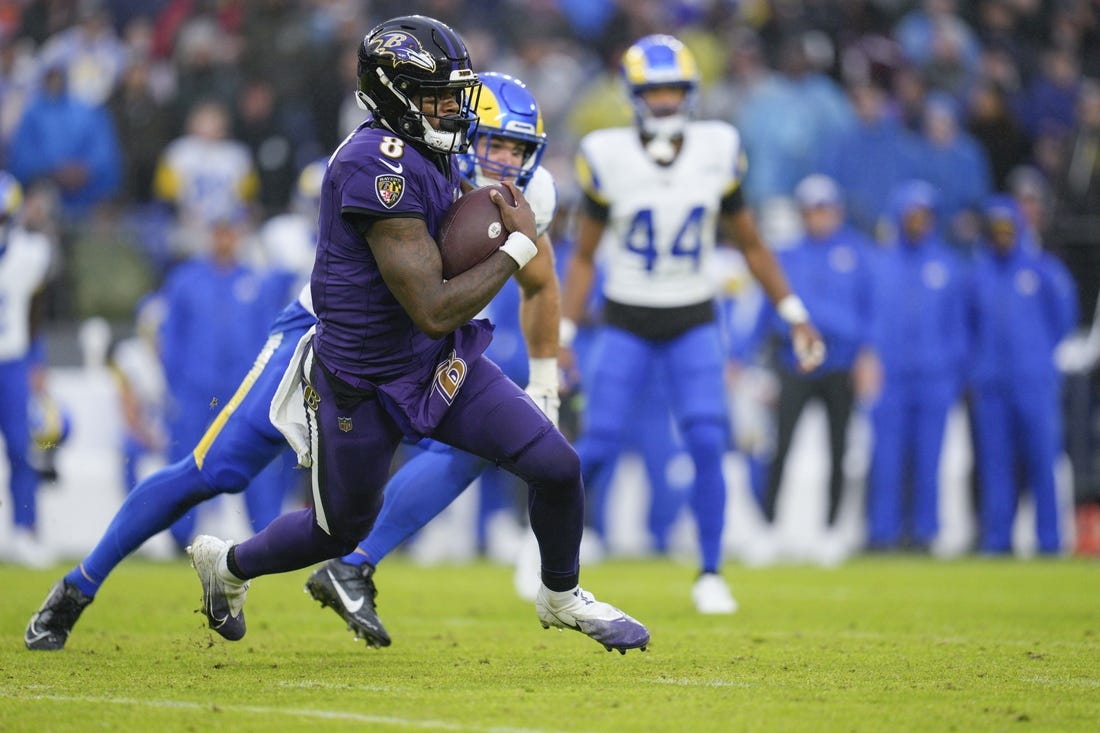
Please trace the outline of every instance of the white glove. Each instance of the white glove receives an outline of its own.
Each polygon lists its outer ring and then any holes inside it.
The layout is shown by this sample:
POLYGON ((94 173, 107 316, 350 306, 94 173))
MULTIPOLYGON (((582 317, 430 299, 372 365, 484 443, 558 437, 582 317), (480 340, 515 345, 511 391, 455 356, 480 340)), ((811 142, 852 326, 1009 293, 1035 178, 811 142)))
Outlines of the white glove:
POLYGON ((824 362, 827 353, 824 341, 813 332, 809 334, 802 328, 795 326, 792 330, 792 340, 793 350, 800 368, 804 372, 811 372, 824 362))
POLYGON ((558 392, 559 379, 558 374, 557 359, 552 358, 530 358, 529 363, 529 380, 525 391, 556 427, 558 426, 560 399, 558 392))

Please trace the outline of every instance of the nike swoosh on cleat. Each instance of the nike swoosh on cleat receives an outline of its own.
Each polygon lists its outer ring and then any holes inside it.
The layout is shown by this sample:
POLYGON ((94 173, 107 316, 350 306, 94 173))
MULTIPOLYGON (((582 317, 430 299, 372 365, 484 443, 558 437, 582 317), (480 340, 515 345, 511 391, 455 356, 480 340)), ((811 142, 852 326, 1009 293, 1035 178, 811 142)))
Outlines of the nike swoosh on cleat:
POLYGON ((396 165, 392 164, 386 160, 379 158, 380 162, 392 171, 397 174, 401 174, 403 171, 403 164, 397 163, 396 165))
POLYGON ((351 598, 337 581, 330 571, 326 569, 326 573, 332 582, 335 589, 341 601, 350 613, 356 613, 361 609, 364 603, 364 596, 357 599, 351 598))
POLYGON ((566 628, 583 632, 581 628, 575 619, 570 623, 566 622, 561 616, 551 610, 550 613, 562 624, 562 628, 566 628))
POLYGON ((205 611, 212 628, 217 629, 224 625, 230 618, 230 614, 226 614, 222 616, 216 615, 211 603, 207 600, 205 611))
POLYGON ((50 636, 50 631, 38 632, 35 631, 33 621, 25 634, 25 642, 29 644, 50 636))

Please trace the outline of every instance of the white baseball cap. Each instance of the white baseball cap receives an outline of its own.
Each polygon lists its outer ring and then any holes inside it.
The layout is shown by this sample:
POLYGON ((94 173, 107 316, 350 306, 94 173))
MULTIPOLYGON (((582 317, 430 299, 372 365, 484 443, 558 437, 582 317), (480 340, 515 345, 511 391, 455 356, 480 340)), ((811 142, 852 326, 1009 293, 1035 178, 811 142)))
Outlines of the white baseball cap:
POLYGON ((805 209, 823 207, 837 207, 842 203, 842 197, 839 187, 831 177, 823 174, 812 174, 801 181, 795 189, 794 194, 799 206, 805 209))

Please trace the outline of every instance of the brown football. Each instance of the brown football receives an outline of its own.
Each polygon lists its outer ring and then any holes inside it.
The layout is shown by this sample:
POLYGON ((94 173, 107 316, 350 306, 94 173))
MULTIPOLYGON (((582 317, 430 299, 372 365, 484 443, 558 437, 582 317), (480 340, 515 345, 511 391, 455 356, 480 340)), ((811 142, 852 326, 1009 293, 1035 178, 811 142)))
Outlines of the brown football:
POLYGON ((506 203, 514 205, 516 201, 507 187, 497 184, 472 190, 458 198, 447 211, 440 227, 437 242, 442 258, 443 279, 450 279, 482 262, 494 253, 504 242, 509 234, 503 225, 498 207, 490 198, 490 192, 495 189, 501 192, 506 203))

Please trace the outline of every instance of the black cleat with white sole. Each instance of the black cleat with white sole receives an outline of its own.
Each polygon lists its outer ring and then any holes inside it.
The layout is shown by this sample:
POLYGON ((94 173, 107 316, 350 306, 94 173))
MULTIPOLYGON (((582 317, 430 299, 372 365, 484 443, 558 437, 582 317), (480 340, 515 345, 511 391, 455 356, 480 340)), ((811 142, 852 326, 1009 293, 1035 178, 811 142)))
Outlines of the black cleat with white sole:
POLYGON ((62 579, 54 584, 40 608, 31 618, 25 631, 24 640, 27 649, 38 651, 54 651, 63 649, 72 629, 84 609, 95 599, 91 596, 87 596, 75 585, 62 579))
POLYGON ((305 590, 324 607, 330 607, 343 619, 358 638, 362 638, 369 647, 378 648, 390 646, 391 640, 377 614, 375 601, 377 590, 373 580, 374 567, 368 563, 355 565, 336 559, 326 562, 311 574, 305 585, 305 590))

